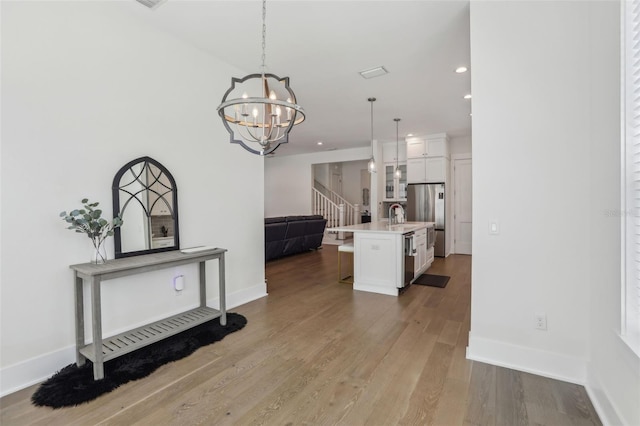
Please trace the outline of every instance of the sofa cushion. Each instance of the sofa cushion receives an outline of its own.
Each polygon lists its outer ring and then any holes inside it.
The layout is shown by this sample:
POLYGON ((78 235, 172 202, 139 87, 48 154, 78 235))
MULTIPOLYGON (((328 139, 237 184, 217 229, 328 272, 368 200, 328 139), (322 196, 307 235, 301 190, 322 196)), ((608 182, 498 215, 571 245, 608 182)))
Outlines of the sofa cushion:
POLYGON ((281 222, 283 223, 275 223, 265 224, 265 242, 270 242, 280 240, 284 240, 286 233, 287 227, 287 223, 281 222))
POLYGON ((313 219, 305 221, 306 224, 305 233, 302 245, 302 250, 316 249, 321 246, 325 228, 326 226, 327 220, 321 217, 318 219, 313 219))
POLYGON ((294 216, 286 216, 285 219, 288 222, 295 222, 304 221, 306 220, 306 216, 300 215, 296 215, 294 216))
POLYGON ((273 217, 269 218, 265 218, 264 220, 265 224, 284 222, 285 222, 285 217, 273 217))

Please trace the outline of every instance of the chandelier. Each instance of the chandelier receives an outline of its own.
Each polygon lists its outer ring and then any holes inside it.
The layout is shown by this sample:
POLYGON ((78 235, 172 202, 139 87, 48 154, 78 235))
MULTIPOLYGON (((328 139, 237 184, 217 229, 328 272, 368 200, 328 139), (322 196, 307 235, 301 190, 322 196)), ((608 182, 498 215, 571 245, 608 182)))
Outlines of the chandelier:
POLYGON ((289 77, 281 78, 273 74, 265 73, 266 47, 266 0, 262 1, 262 58, 261 73, 248 75, 242 78, 233 77, 231 86, 225 93, 217 111, 230 135, 230 143, 237 143, 250 152, 263 156, 273 152, 280 144, 287 143, 289 133, 294 126, 305 120, 305 114, 303 108, 296 104, 296 97, 289 85, 289 77))
POLYGON ((376 100, 376 98, 375 97, 371 97, 367 99, 370 103, 371 107, 371 155, 370 159, 368 163, 368 169, 369 173, 375 173, 376 171, 376 162, 374 157, 373 136, 373 104, 376 100))

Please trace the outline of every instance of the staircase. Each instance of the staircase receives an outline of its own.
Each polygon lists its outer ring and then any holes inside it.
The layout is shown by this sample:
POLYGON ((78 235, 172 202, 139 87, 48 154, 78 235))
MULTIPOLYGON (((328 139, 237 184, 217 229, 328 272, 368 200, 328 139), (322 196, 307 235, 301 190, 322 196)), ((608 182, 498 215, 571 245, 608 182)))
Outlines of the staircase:
MULTIPOLYGON (((329 189, 316 180, 312 189, 312 213, 322 215, 327 221, 327 228, 357 224, 361 222, 360 209, 359 205, 350 203, 340 195, 329 189)), ((325 231, 329 234, 333 234, 336 240, 343 240, 351 236, 351 233, 338 232, 332 231, 325 231)))

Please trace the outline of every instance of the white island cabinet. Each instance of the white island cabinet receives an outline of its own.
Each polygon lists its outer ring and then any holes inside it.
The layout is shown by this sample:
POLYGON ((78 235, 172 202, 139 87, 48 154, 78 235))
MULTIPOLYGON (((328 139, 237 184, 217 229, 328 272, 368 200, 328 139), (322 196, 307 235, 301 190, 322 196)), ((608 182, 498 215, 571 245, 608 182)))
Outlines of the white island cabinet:
MULTIPOLYGON (((354 233, 354 290, 366 291, 389 295, 398 296, 400 291, 405 285, 405 236, 412 233, 426 234, 426 229, 434 226, 434 222, 411 222, 389 225, 387 221, 376 222, 333 228, 329 230, 354 233)), ((423 262, 418 262, 419 268, 415 270, 411 277, 417 277, 429 267, 431 263, 423 262)), ((415 253, 419 259, 427 259, 427 253, 415 253)), ((426 249, 426 245, 417 245, 416 250, 426 249)))

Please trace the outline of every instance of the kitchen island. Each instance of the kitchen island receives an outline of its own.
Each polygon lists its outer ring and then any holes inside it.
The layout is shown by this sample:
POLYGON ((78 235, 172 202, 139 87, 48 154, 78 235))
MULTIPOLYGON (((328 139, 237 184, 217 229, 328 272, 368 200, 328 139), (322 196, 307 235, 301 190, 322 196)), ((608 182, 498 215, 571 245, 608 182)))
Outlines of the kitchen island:
POLYGON ((342 232, 352 232, 354 236, 354 290, 366 291, 389 295, 398 296, 402 288, 408 285, 429 268, 433 260, 433 246, 428 238, 428 230, 434 228, 435 222, 407 222, 400 224, 389 224, 387 220, 332 228, 328 230, 342 232), (405 257, 405 246, 407 246, 409 255, 405 257))

